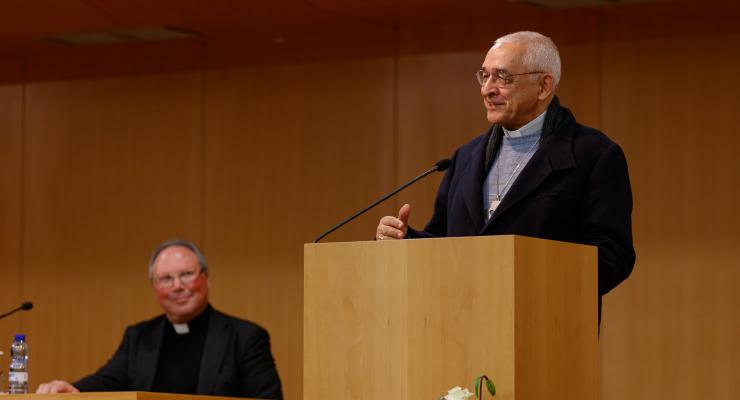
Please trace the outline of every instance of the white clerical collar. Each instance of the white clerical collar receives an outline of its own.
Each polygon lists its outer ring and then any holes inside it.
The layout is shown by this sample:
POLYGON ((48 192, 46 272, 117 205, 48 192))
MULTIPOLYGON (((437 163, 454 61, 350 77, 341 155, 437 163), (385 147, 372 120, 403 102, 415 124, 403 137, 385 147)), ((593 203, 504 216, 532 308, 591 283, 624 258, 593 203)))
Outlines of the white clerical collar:
POLYGON ((189 333, 189 327, 187 323, 180 323, 182 324, 173 323, 174 330, 175 330, 177 334, 182 335, 189 333))
POLYGON ((546 110, 534 119, 523 126, 516 130, 509 130, 503 127, 504 135, 510 138, 515 138, 527 136, 539 133, 541 132, 544 124, 544 121, 547 110, 546 110))

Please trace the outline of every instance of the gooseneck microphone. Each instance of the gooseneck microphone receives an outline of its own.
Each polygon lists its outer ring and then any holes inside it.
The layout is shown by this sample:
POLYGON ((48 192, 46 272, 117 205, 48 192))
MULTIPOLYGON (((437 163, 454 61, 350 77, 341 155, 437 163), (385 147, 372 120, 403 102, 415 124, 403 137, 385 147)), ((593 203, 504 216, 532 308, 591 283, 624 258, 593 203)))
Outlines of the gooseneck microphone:
POLYGON ((25 311, 33 308, 33 303, 31 302, 24 302, 22 305, 4 314, 0 315, 0 319, 4 318, 13 314, 18 311, 23 310, 25 311))
POLYGON ((342 221, 316 238, 313 243, 317 243, 322 239, 333 232, 376 206, 426 176, 438 171, 440 172, 448 169, 452 163, 450 159, 442 159, 437 162, 430 168, 423 172, 419 175, 386 195, 377 200, 365 208, 342 221))

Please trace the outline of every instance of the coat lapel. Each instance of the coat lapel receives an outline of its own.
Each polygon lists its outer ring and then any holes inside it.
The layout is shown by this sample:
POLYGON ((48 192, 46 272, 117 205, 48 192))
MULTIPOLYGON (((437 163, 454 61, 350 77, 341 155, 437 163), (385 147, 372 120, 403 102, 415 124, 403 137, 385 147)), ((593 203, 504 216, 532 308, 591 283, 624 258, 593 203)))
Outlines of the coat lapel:
POLYGON ((138 347, 138 351, 135 369, 135 376, 133 380, 133 387, 137 390, 150 391, 152 387, 155 376, 164 333, 164 329, 167 323, 166 318, 162 317, 155 324, 153 329, 148 331, 143 331, 142 335, 140 338, 141 343, 138 347))
POLYGON ((482 191, 485 156, 485 152, 487 141, 483 140, 481 145, 473 150, 470 161, 466 166, 460 176, 464 177, 457 192, 462 195, 470 218, 473 224, 473 232, 476 232, 483 228, 484 221, 482 191))
POLYGON ((209 322, 200 368, 197 390, 197 394, 208 395, 213 393, 217 378, 220 372, 229 340, 228 330, 229 322, 222 314, 213 309, 209 322))
POLYGON ((480 235, 484 233, 499 216, 516 205, 522 199, 537 189, 553 171, 577 167, 572 148, 573 133, 572 129, 574 122, 572 115, 566 110, 560 107, 556 97, 550 106, 543 129, 541 145, 518 176, 494 213, 481 230, 480 235))

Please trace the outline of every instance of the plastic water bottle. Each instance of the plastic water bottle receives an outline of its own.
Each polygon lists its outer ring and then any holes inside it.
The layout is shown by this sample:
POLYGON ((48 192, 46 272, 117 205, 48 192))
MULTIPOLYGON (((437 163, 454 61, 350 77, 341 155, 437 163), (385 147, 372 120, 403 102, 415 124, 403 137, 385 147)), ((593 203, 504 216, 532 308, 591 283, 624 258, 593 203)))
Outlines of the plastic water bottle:
POLYGON ((8 380, 8 390, 10 394, 24 394, 28 392, 28 346, 25 340, 26 339, 24 334, 16 334, 15 339, 11 346, 10 355, 11 360, 9 369, 8 380))

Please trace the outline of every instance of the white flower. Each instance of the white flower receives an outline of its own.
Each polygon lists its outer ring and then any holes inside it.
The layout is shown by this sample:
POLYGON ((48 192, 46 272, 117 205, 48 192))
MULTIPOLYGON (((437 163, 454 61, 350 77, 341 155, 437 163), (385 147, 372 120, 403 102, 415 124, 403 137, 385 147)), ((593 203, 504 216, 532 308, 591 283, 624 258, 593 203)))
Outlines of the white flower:
POLYGON ((440 400, 466 400, 474 397, 474 393, 471 393, 467 388, 463 388, 456 386, 449 390, 447 395, 441 398, 440 400))

